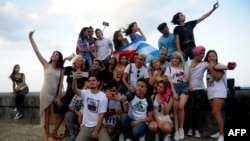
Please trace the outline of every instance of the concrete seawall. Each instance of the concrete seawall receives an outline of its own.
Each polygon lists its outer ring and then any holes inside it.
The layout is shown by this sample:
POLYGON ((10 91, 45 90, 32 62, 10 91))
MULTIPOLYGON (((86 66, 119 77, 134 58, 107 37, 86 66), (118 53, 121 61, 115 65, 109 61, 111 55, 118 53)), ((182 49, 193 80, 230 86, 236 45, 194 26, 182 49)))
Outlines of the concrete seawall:
MULTIPOLYGON (((11 93, 0 93, 0 122, 11 123, 15 122, 20 123, 39 124, 40 119, 39 112, 39 106, 40 102, 39 97, 39 92, 31 92, 28 94, 26 94, 23 106, 24 107, 23 109, 24 115, 21 119, 17 120, 13 120, 14 116, 15 116, 15 112, 13 112, 14 107, 15 109, 15 104, 14 95, 11 93)), ((249 112, 248 114, 250 115, 250 94, 250 90, 236 90, 235 92, 235 96, 236 100, 240 101, 241 104, 247 109, 246 112, 249 112)), ((206 108, 208 113, 210 113, 210 109, 209 104, 207 108, 206 108)), ((227 103, 225 103, 223 109, 224 111, 227 104, 227 103)), ((55 115, 52 114, 52 119, 54 119, 55 115)))

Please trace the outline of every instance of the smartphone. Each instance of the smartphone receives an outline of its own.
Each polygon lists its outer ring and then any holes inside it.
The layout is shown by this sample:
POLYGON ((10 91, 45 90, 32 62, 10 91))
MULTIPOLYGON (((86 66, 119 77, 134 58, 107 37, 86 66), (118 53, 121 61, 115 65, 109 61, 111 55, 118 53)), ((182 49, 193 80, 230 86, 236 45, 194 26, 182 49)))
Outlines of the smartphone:
POLYGON ((69 56, 72 58, 76 57, 75 56, 75 53, 73 53, 69 56))

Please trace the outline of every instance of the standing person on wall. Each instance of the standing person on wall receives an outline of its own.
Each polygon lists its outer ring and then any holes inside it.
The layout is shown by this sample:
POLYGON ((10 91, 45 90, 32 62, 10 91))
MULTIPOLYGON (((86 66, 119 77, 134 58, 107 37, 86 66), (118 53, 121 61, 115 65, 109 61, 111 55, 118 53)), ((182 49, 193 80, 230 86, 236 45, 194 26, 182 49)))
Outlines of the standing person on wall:
POLYGON ((14 67, 12 72, 10 76, 8 77, 12 80, 13 84, 13 94, 15 94, 15 103, 16 109, 15 107, 14 111, 17 112, 14 119, 18 119, 22 117, 23 115, 21 109, 23 103, 25 98, 25 94, 29 93, 29 89, 26 83, 25 78, 25 74, 23 73, 18 72, 20 71, 20 67, 17 63, 14 67))
POLYGON ((193 50, 195 47, 196 46, 194 36, 193 30, 196 25, 205 19, 210 15, 219 7, 218 2, 217 2, 213 5, 213 9, 199 18, 198 19, 187 22, 185 22, 185 15, 182 14, 184 13, 179 12, 174 15, 172 19, 172 23, 175 25, 178 25, 174 28, 174 32, 176 45, 177 52, 178 51, 182 52, 183 55, 186 62, 187 61, 189 56, 190 60, 194 58, 193 50))
MULTIPOLYGON (((51 107, 54 101, 55 101, 58 106, 62 105, 61 101, 63 78, 64 71, 63 70, 63 57, 61 53, 62 52, 56 51, 53 52, 49 62, 44 58, 38 49, 38 48, 33 38, 34 31, 30 31, 32 32, 29 32, 29 38, 33 49, 36 55, 43 67, 44 71, 44 80, 42 88, 40 94, 40 108, 41 124, 44 128, 46 136, 46 141, 54 141, 58 136, 50 133, 50 127, 49 129, 51 111, 51 107), (60 81, 60 86, 58 86, 58 85, 60 81)), ((55 127, 59 124, 56 120, 55 127)))

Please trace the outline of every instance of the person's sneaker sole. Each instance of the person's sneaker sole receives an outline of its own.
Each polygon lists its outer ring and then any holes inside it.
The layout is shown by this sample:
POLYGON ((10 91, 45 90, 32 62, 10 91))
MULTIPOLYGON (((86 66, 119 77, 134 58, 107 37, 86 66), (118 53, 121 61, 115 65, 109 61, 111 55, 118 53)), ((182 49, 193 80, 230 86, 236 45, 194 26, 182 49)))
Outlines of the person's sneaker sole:
POLYGON ((24 115, 20 114, 19 115, 14 118, 14 119, 18 119, 22 117, 24 115))

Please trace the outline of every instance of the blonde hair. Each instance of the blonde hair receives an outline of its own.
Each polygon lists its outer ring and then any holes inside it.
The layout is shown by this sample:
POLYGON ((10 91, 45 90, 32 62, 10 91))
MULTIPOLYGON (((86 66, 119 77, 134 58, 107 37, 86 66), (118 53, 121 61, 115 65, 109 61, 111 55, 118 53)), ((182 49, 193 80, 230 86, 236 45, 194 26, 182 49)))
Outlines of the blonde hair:
POLYGON ((144 59, 145 62, 146 58, 146 55, 144 53, 140 53, 140 54, 137 55, 140 56, 144 59))
POLYGON ((180 59, 180 61, 179 68, 183 68, 185 65, 185 61, 183 56, 181 52, 177 51, 176 51, 172 54, 171 59, 170 66, 173 66, 172 62, 172 58, 175 56, 176 57, 179 59, 180 59))
POLYGON ((152 65, 152 62, 155 60, 159 62, 160 63, 159 59, 157 58, 152 58, 150 61, 149 70, 151 71, 155 70, 154 69, 152 65))
POLYGON ((81 57, 83 56, 77 55, 76 55, 73 60, 72 63, 72 68, 75 68, 76 67, 76 63, 79 59, 80 61, 81 59, 82 63, 80 68, 83 70, 84 70, 87 68, 85 67, 87 62, 86 58, 81 57), (84 61, 85 58, 85 63, 84 61))

